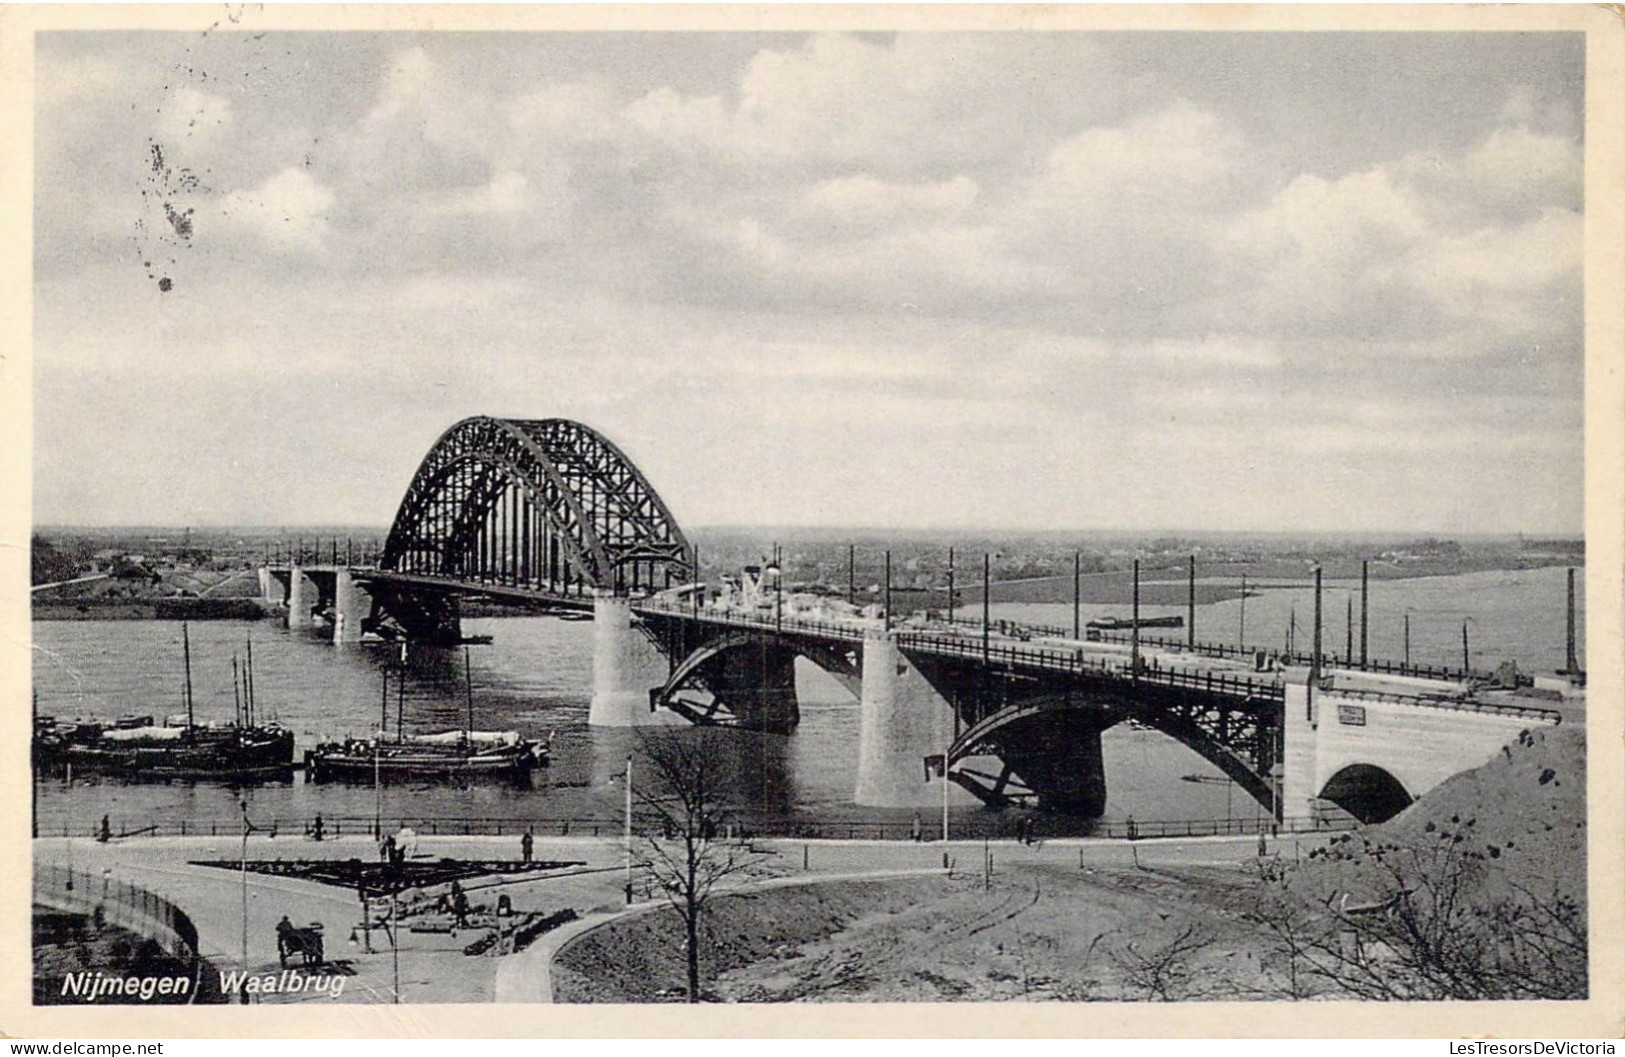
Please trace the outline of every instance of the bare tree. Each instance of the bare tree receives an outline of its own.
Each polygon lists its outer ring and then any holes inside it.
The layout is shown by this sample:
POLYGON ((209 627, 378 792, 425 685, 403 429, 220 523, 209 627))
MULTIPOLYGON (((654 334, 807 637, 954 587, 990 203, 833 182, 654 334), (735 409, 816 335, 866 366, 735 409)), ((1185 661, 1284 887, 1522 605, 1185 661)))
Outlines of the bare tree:
POLYGON ((1583 903, 1556 880, 1538 890, 1500 877, 1490 863, 1502 851, 1474 839, 1472 819, 1453 821, 1407 843, 1348 834, 1312 854, 1307 870, 1284 867, 1266 871, 1252 917, 1265 927, 1288 974, 1288 991, 1294 998, 1310 993, 1387 1000, 1573 999, 1587 994, 1586 914, 1583 903), (1331 860, 1338 878, 1359 878, 1359 894, 1328 889, 1314 859, 1331 860))
POLYGON ((1137 997, 1159 1001, 1178 1001, 1198 997, 1192 958, 1213 944, 1213 938, 1203 927, 1190 921, 1173 937, 1157 943, 1129 942, 1108 954, 1122 976, 1125 985, 1138 993, 1137 997))
POLYGON ((688 1001, 697 1003, 701 997, 699 945, 702 916, 723 879, 745 872, 760 864, 767 855, 738 833, 724 810, 720 780, 723 771, 718 754, 724 750, 702 730, 651 733, 640 738, 640 754, 650 779, 633 789, 643 814, 656 816, 658 829, 643 833, 638 861, 677 912, 684 924, 688 1001))

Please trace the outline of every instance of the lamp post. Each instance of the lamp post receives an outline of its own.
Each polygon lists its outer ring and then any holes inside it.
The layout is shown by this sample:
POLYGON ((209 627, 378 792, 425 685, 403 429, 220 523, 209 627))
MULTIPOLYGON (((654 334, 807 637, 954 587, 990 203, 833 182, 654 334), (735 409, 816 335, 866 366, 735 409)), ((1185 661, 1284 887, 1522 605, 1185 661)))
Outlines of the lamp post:
POLYGON ((373 767, 374 803, 375 811, 373 835, 375 840, 382 840, 381 825, 381 770, 380 755, 383 733, 381 729, 373 738, 373 767))
MULTIPOLYGON (((389 938, 391 945, 392 983, 391 1004, 401 1004, 401 994, 398 937, 398 881, 389 881, 390 913, 379 925, 389 938)), ((362 928, 366 954, 374 953, 370 938, 371 926, 371 902, 364 881, 358 883, 358 893, 361 899, 363 912, 362 928)), ((357 945, 356 931, 352 929, 348 941, 351 946, 357 945)))
POLYGON ((400 1004, 401 998, 398 934, 398 890, 393 885, 390 889, 390 912, 386 931, 391 941, 392 967, 392 1004, 400 1004))
POLYGON ((241 964, 244 972, 249 970, 248 955, 248 885, 247 862, 247 843, 251 825, 247 813, 246 798, 239 801, 242 823, 240 857, 241 931, 241 964))
POLYGON ((632 835, 633 775, 633 758, 629 755, 627 759, 625 774, 625 808, 624 831, 625 875, 625 903, 631 905, 633 897, 633 858, 632 835))

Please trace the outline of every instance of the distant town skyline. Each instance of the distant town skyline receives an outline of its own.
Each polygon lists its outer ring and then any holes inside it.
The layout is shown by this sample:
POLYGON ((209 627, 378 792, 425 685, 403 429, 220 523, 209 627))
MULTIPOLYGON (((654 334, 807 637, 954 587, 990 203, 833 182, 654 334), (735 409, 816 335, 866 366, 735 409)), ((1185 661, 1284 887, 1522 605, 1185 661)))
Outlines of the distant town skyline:
POLYGON ((577 418, 620 444, 686 526, 852 528, 875 531, 1578 535, 1583 519, 1582 143, 1584 36, 1562 33, 433 34, 249 32, 226 25, 206 32, 47 34, 37 37, 33 520, 44 526, 387 525, 419 461, 445 429, 468 415, 577 418))

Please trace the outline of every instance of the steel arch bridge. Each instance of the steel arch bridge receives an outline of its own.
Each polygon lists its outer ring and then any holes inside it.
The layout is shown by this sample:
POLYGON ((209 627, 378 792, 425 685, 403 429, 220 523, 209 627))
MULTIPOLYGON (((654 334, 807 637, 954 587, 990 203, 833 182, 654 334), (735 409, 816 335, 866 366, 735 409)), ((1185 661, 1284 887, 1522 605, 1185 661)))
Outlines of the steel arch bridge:
POLYGON ((456 639, 458 594, 478 593, 543 602, 609 590, 621 593, 665 587, 692 576, 695 553, 670 511, 642 473, 618 447, 588 426, 565 419, 520 420, 482 417, 466 418, 443 433, 422 461, 396 513, 372 587, 375 600, 372 629, 418 639, 456 639))

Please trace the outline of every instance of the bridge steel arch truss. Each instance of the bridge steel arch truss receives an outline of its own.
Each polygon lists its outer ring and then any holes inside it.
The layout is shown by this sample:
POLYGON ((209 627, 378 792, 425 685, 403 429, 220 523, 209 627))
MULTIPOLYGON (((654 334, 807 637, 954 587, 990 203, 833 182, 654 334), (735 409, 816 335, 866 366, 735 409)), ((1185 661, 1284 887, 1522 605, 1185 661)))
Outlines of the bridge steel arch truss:
POLYGON ((825 635, 799 633, 795 628, 779 632, 684 620, 681 616, 645 610, 636 624, 671 664, 665 684, 651 690, 651 708, 665 708, 698 725, 736 726, 785 733, 793 730, 799 718, 791 665, 796 657, 805 658, 857 693, 861 674, 860 635, 854 634, 849 641, 832 641, 825 635), (760 691, 779 694, 784 700, 769 703, 759 699, 760 691))
MULTIPOLYGON (((398 509, 380 564, 383 570, 441 583, 460 594, 484 586, 559 595, 605 589, 621 593, 663 588, 692 576, 694 551, 663 501, 637 467, 611 442, 585 425, 564 419, 520 420, 474 417, 459 422, 442 435, 422 461, 398 509)), ((421 584, 392 591, 397 618, 434 595, 421 584)))
POLYGON ((949 751, 950 777, 982 799, 994 804, 1043 796, 1008 760, 1064 750, 1069 728, 1101 730, 1129 719, 1176 739, 1218 768, 1277 818, 1282 806, 1271 777, 1281 760, 1284 693, 1277 685, 1236 681, 1234 685, 1209 685, 1195 679, 1188 685, 1168 685, 1148 679, 1137 682, 1085 670, 1072 673, 1022 671, 996 664, 980 672, 943 658, 914 654, 913 661, 938 688, 949 688, 948 696, 961 730, 949 751), (1005 760, 1004 774, 986 776, 963 766, 973 756, 1005 760))

